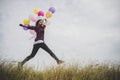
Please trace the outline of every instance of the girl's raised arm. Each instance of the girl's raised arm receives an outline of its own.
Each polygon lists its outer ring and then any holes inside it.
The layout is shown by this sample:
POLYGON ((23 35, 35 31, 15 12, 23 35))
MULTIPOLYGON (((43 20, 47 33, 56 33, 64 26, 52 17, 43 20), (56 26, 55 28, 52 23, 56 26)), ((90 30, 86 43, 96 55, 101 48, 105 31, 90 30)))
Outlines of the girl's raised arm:
POLYGON ((19 24, 19 26, 23 27, 33 30, 36 28, 33 26, 29 26, 31 25, 26 26, 22 24, 19 24))

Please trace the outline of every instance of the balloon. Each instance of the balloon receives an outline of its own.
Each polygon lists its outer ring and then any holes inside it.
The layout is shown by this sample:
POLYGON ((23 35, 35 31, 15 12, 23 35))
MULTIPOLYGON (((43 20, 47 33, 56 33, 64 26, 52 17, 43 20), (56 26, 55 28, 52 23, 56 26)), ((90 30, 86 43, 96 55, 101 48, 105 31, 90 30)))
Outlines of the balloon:
POLYGON ((29 18, 32 22, 36 22, 37 21, 37 17, 34 15, 30 15, 29 18))
POLYGON ((33 30, 30 30, 30 33, 33 35, 37 33, 33 30))
POLYGON ((55 12, 55 8, 54 7, 50 7, 49 10, 50 12, 54 13, 55 12))
POLYGON ((28 28, 23 27, 24 30, 28 30, 28 28))
POLYGON ((43 16, 39 16, 38 15, 37 20, 41 19, 45 19, 44 18, 43 16))
POLYGON ((44 16, 44 12, 43 11, 39 11, 38 14, 38 16, 44 16))
POLYGON ((52 16, 52 12, 48 11, 46 14, 46 18, 51 18, 52 16))
POLYGON ((26 24, 30 24, 30 19, 24 19, 23 23, 26 25, 26 24))
POLYGON ((39 10, 39 9, 36 8, 34 11, 35 14, 38 14, 39 10))
POLYGON ((48 26, 52 23, 51 22, 47 20, 46 22, 45 20, 45 25, 48 26))

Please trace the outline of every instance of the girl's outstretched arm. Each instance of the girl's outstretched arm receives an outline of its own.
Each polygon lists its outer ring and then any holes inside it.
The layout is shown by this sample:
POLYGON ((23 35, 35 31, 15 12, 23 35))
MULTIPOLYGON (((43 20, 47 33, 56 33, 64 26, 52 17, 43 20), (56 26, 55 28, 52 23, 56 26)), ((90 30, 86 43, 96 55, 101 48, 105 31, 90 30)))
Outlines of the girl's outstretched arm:
POLYGON ((22 24, 19 24, 19 26, 23 27, 33 30, 36 28, 33 26, 29 26, 31 25, 26 26, 22 24))

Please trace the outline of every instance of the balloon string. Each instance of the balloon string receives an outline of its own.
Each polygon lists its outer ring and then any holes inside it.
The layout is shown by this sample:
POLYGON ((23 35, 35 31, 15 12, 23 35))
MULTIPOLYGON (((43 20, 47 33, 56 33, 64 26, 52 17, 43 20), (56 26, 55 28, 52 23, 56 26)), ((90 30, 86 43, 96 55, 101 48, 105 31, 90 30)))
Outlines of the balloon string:
POLYGON ((30 40, 36 37, 36 35, 35 35, 31 37, 28 39, 30 40))

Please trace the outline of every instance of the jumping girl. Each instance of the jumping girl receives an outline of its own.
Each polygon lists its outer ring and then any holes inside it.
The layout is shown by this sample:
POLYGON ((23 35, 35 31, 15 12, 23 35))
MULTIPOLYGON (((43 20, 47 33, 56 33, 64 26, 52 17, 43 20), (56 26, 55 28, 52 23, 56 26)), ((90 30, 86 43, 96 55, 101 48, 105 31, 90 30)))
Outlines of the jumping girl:
MULTIPOLYGON (((33 30, 36 32, 36 36, 32 51, 32 53, 21 62, 20 61, 18 65, 22 67, 27 61, 34 57, 39 49, 40 48, 44 49, 46 52, 47 52, 56 60, 57 64, 60 64, 64 62, 64 61, 58 59, 55 54, 51 51, 45 43, 44 40, 44 35, 45 31, 44 31, 46 27, 45 23, 44 25, 44 20, 41 19, 36 22, 36 26, 29 26, 31 25, 26 26, 22 24, 20 24, 20 26, 33 30)), ((46 19, 45 20, 46 22, 46 19)))

